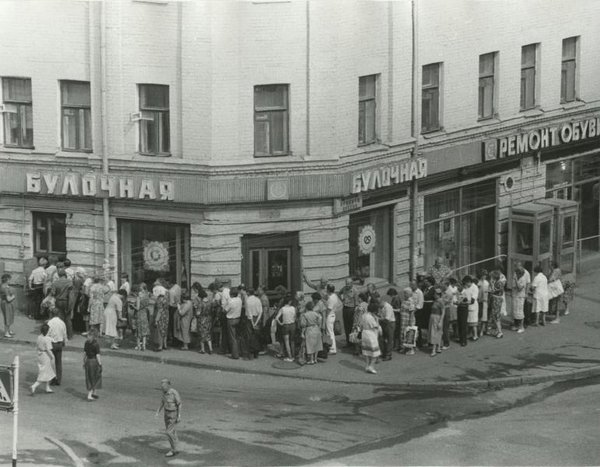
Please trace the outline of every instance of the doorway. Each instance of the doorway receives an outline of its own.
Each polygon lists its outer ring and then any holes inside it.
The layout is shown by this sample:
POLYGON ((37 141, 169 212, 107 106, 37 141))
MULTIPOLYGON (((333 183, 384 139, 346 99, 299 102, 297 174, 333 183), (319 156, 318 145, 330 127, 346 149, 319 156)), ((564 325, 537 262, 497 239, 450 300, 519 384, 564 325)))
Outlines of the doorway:
POLYGON ((287 291, 295 291, 300 290, 300 279, 299 250, 298 233, 294 232, 281 234, 277 233, 260 235, 246 235, 242 238, 243 256, 242 267, 244 284, 256 290, 259 286, 263 286, 272 303, 279 298, 279 290, 283 287, 287 291))

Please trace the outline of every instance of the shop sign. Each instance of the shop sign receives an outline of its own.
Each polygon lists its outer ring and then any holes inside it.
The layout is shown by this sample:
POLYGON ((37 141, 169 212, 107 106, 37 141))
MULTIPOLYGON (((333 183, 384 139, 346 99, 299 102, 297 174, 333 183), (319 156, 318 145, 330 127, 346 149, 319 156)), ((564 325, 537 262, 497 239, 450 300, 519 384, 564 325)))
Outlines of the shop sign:
POLYGON ((338 216, 355 211, 361 209, 363 205, 363 201, 361 193, 360 195, 344 198, 340 198, 334 199, 333 210, 333 215, 338 216))
POLYGON ((358 244, 360 253, 364 255, 369 254, 374 250, 376 242, 376 235, 374 227, 371 225, 366 225, 361 228, 359 232, 358 239, 358 244))
POLYGON ((503 158, 521 155, 529 152, 579 141, 598 136, 600 136, 600 118, 595 117, 584 120, 564 123, 559 126, 549 127, 532 130, 528 132, 509 136, 495 140, 490 140, 483 143, 483 161, 495 160, 498 158, 503 158))
POLYGON ((97 197, 102 197, 128 199, 174 201, 174 185, 172 181, 168 181, 148 179, 135 180, 134 178, 91 174, 83 175, 69 172, 65 174, 47 173, 26 173, 26 189, 28 193, 62 196, 97 197))
POLYGON ((352 188, 352 193, 355 194, 393 185, 403 183, 422 178, 427 177, 427 160, 423 158, 415 158, 404 161, 405 162, 367 170, 353 175, 352 188))

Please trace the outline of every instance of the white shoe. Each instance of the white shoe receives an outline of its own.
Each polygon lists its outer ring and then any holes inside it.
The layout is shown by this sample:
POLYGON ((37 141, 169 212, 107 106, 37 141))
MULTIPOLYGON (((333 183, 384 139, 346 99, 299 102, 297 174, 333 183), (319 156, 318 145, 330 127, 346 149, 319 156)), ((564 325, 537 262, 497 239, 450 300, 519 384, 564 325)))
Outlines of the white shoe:
POLYGON ((560 321, 555 319, 555 320, 550 321, 550 324, 560 324, 560 321))
POLYGON ((526 331, 522 328, 520 328, 515 332, 519 333, 523 333, 526 331))
POLYGON ((337 351, 333 351, 331 350, 327 353, 330 355, 336 355, 337 353, 337 351))

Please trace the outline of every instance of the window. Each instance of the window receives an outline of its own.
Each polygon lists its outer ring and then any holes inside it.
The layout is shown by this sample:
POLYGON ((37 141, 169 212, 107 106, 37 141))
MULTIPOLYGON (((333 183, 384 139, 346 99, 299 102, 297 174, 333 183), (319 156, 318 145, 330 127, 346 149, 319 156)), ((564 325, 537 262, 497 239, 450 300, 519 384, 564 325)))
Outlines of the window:
POLYGON ((51 255, 55 255, 63 258, 66 254, 66 214, 45 213, 33 212, 33 228, 34 250, 34 255, 38 257, 51 255))
POLYGON ((140 96, 140 110, 141 116, 139 128, 140 128, 140 153, 152 155, 167 155, 170 151, 169 97, 169 87, 165 85, 143 84, 139 86, 140 96))
POLYGON ((9 146, 27 148, 33 148, 33 128, 31 80, 27 78, 2 78, 3 89, 4 119, 4 145, 9 146))
POLYGON ((441 129, 440 118, 440 73, 441 63, 436 63, 423 66, 422 89, 422 133, 429 132, 441 129))
POLYGON ((66 150, 88 151, 92 151, 91 118, 91 110, 90 87, 89 82, 61 81, 62 127, 62 148, 66 150))
POLYGON ((492 53, 484 54, 479 56, 479 102, 478 115, 480 119, 486 119, 491 118, 496 114, 495 97, 495 65, 497 53, 492 53))
POLYGON ((573 37, 562 40, 562 57, 561 80, 561 102, 571 102, 577 99, 576 84, 576 70, 578 37, 573 37))
POLYGON ((536 105, 536 82, 537 78, 536 73, 536 57, 538 44, 531 44, 522 47, 521 72, 521 95, 520 106, 521 110, 533 109, 536 105))
POLYGON ((364 76, 359 78, 359 137, 358 135, 359 144, 369 144, 375 142, 377 138, 376 131, 376 97, 377 75, 364 76))
POLYGON ((288 85, 281 84, 277 85, 263 85, 254 87, 254 150, 255 156, 264 156, 285 155, 289 153, 288 138, 288 85))
POLYGON ((389 255, 393 248, 393 210, 387 207, 351 214, 349 218, 349 273, 354 279, 367 280, 383 279, 391 282, 393 255, 389 255))

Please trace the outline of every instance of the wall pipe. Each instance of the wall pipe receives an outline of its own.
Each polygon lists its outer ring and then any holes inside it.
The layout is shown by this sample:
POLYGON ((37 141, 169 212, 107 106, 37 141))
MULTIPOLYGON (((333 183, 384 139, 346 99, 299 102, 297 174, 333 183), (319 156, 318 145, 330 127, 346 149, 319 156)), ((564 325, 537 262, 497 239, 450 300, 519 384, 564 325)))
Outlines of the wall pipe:
MULTIPOLYGON (((100 1, 100 71, 99 75, 101 88, 101 116, 102 136, 100 146, 102 161, 102 172, 103 176, 108 176, 109 172, 109 163, 107 147, 108 137, 108 131, 106 114, 107 106, 106 71, 107 51, 107 44, 106 31, 107 27, 106 20, 106 9, 107 1, 100 1)), ((103 198, 103 209, 104 249, 104 257, 103 270, 108 271, 110 267, 110 207, 108 198, 103 198)))
MULTIPOLYGON (((412 83, 411 90, 412 97, 411 114, 411 136, 414 140, 411 157, 414 158, 418 157, 419 152, 420 116, 419 95, 418 70, 419 59, 418 54, 418 0, 411 0, 411 26, 412 30, 411 39, 411 79, 412 83)), ((417 259, 418 254, 417 249, 417 237, 418 233, 417 228, 417 217, 416 212, 417 206, 418 186, 416 180, 412 180, 410 186, 409 194, 410 210, 409 216, 410 232, 410 238, 409 249, 410 253, 409 264, 409 275, 411 280, 416 277, 417 259)))

